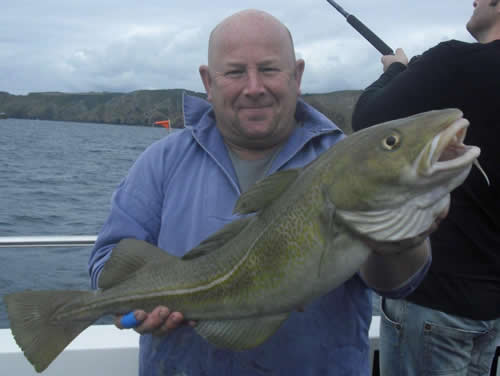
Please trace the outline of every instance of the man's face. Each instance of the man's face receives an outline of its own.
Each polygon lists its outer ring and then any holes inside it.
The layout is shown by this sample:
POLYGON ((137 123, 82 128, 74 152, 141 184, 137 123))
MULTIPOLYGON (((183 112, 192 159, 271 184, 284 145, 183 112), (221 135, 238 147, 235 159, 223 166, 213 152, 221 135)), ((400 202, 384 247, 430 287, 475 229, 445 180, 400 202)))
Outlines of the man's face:
POLYGON ((466 26, 467 29, 474 38, 480 42, 485 42, 484 37, 492 27, 499 19, 499 13, 498 9, 500 5, 490 5, 491 0, 474 0, 473 3, 474 10, 472 15, 466 26))
POLYGON ((286 33, 278 33, 270 26, 268 31, 265 25, 248 26, 221 32, 214 46, 206 74, 200 69, 208 96, 214 108, 218 127, 227 143, 238 148, 262 150, 271 148, 284 142, 293 130, 295 109, 297 97, 300 93, 300 83, 303 70, 303 61, 295 61, 292 51, 292 43, 286 33))

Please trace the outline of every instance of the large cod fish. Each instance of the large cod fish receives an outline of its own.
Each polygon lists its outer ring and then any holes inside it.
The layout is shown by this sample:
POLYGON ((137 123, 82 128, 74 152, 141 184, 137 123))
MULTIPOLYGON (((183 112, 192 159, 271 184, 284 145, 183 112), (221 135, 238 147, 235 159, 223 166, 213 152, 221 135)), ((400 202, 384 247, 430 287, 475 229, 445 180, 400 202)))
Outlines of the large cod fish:
POLYGON ((186 319, 198 321, 195 330, 210 343, 228 349, 241 350, 258 346, 273 334, 293 311, 335 288, 354 275, 372 251, 367 244, 371 241, 390 252, 421 242, 438 214, 449 204, 449 192, 464 181, 480 152, 479 147, 463 145, 468 123, 457 109, 428 112, 374 126, 347 137, 304 168, 279 172, 260 181, 237 201, 235 212, 246 216, 228 225, 181 258, 177 258, 143 241, 124 238, 115 248, 100 277, 100 291, 26 291, 4 296, 14 338, 38 372, 43 371, 76 336, 103 315, 128 312, 137 309, 149 311, 161 304, 183 313, 186 319))

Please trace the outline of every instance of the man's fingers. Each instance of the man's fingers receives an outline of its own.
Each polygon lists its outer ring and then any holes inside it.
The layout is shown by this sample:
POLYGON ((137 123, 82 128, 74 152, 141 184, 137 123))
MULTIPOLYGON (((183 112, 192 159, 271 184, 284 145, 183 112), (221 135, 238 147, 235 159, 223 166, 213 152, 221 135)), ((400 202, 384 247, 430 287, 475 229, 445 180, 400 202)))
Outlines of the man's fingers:
POLYGON ((394 55, 385 55, 381 57, 381 61, 383 65, 383 71, 385 72, 391 64, 396 63, 394 62, 399 62, 405 65, 408 65, 408 59, 403 49, 399 48, 397 48, 394 55))
POLYGON ((182 314, 178 312, 173 312, 168 318, 166 323, 167 329, 174 329, 178 327, 183 321, 184 319, 182 314))
POLYGON ((160 306, 155 308, 152 312, 148 314, 146 318, 135 330, 140 334, 151 333, 160 328, 168 317, 170 313, 169 309, 166 307, 160 306))
POLYGON ((164 335, 168 333, 170 331, 177 328, 182 324, 183 324, 184 319, 182 314, 178 312, 174 312, 168 315, 168 316, 161 326, 153 331, 153 335, 164 335))
POLYGON ((160 306, 157 307, 149 314, 142 310, 138 310, 125 315, 115 317, 114 322, 117 327, 121 329, 129 328, 133 328, 140 334, 151 333, 155 335, 163 335, 176 328, 185 323, 193 327, 197 324, 193 321, 185 322, 184 319, 183 314, 179 312, 172 312, 166 307, 160 306))

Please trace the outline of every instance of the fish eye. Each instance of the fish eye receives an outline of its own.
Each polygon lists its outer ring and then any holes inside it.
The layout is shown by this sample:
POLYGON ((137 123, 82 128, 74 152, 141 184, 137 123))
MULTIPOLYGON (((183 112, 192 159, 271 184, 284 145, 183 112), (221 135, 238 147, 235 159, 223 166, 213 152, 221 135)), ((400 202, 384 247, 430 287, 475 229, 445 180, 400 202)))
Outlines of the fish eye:
POLYGON ((400 135, 396 133, 393 133, 386 137, 382 140, 382 145, 384 149, 391 151, 397 149, 400 145, 400 135))

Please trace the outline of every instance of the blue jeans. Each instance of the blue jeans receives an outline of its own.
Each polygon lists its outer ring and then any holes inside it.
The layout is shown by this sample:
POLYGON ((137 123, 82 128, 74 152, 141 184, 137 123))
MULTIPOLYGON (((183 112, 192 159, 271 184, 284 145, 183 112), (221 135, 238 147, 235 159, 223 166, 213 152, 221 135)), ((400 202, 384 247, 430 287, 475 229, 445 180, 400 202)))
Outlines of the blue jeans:
POLYGON ((500 343, 500 319, 485 321, 472 320, 448 314, 411 303, 405 300, 395 300, 383 298, 381 304, 380 351, 380 368, 382 376, 426 376, 431 375, 476 376, 488 376, 496 348, 500 343))

